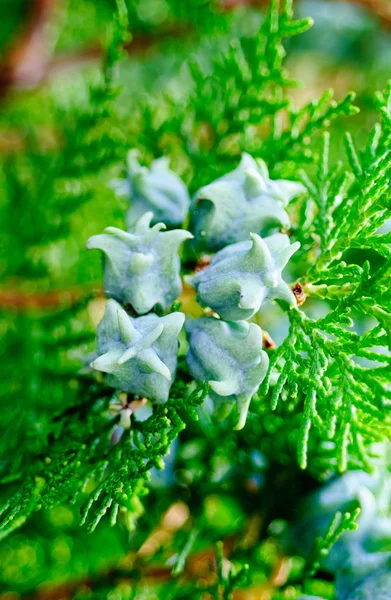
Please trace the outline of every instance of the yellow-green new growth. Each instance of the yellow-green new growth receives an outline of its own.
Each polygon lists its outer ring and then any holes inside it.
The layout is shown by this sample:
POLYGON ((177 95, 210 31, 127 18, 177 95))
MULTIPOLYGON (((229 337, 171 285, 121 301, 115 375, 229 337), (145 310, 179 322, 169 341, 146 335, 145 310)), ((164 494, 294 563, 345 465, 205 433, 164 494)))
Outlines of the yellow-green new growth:
POLYGON ((193 237, 187 230, 174 230, 166 232, 161 232, 166 226, 162 223, 158 223, 151 228, 152 212, 147 212, 140 218, 129 233, 113 227, 108 227, 103 234, 94 236, 89 239, 87 245, 87 249, 100 249, 104 254, 104 287, 105 295, 125 303, 129 303, 138 314, 145 314, 157 306, 165 310, 169 307, 182 291, 182 285, 180 275, 180 261, 178 253, 179 246, 185 240, 193 237))
POLYGON ((92 368, 108 374, 107 381, 113 388, 158 402, 165 402, 168 398, 169 390, 174 378, 177 364, 178 336, 184 322, 185 317, 183 313, 175 312, 163 317, 151 314, 133 319, 126 312, 115 300, 109 300, 107 304, 105 314, 97 329, 98 347, 98 356, 91 364, 92 368))

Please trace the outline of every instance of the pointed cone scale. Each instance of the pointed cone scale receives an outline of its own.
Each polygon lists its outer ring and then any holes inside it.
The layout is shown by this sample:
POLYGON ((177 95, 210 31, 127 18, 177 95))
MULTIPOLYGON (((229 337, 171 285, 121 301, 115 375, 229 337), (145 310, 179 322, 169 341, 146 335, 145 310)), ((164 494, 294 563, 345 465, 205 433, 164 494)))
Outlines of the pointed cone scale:
POLYGON ((90 365, 94 369, 106 373, 113 373, 118 362, 118 358, 120 357, 121 353, 121 349, 113 348, 104 354, 95 359, 90 365))
POLYGON ((121 242, 119 239, 112 236, 107 233, 103 233, 90 237, 87 242, 86 246, 87 250, 96 249, 103 251, 107 256, 111 257, 115 256, 117 252, 118 253, 121 242))
POLYGON ((144 348, 148 348, 158 339, 159 339, 162 334, 164 330, 164 325, 162 321, 160 321, 153 330, 146 335, 142 341, 142 345, 144 348))
POLYGON ((138 350, 137 346, 129 348, 120 356, 120 357, 117 362, 118 365, 121 365, 125 363, 136 356, 138 351, 138 350))
POLYGON ((188 231, 187 230, 183 230, 177 229, 178 230, 173 230, 166 233, 166 237, 167 241, 171 242, 176 246, 178 246, 186 240, 193 239, 194 236, 188 231))
POLYGON ((244 394, 240 394, 238 397, 237 407, 239 419, 236 425, 235 424, 234 430, 242 430, 246 422, 248 412, 251 399, 251 395, 244 394))
POLYGON ((276 259, 276 263, 278 267, 282 270, 286 265, 291 257, 300 247, 300 242, 297 241, 280 252, 276 259))
POLYGON ((141 334, 136 330, 127 314, 123 309, 119 309, 117 313, 119 327, 121 339, 125 346, 130 346, 128 345, 134 344, 141 338, 141 334))
POLYGON ((177 337, 181 330, 185 321, 185 314, 180 312, 174 312, 163 317, 163 321, 164 327, 163 331, 161 335, 161 339, 165 341, 169 337, 177 337))
POLYGON ((121 306, 113 299, 109 299, 106 303, 105 311, 104 316, 99 326, 105 324, 109 324, 111 332, 118 328, 118 311, 123 310, 121 306))
POLYGON ((158 171, 165 172, 169 169, 170 165, 170 161, 168 157, 163 156, 157 159, 152 163, 151 168, 153 170, 157 172, 158 171))
POLYGON ((157 233, 166 229, 166 225, 163 223, 159 223, 161 222, 157 223, 152 227, 148 233, 152 236, 157 233))
POLYGON ((260 158, 259 158, 255 160, 257 167, 257 168, 260 174, 261 174, 265 181, 269 180, 269 171, 265 161, 260 158))
POLYGON ((288 284, 282 280, 278 284, 272 291, 271 298, 276 298, 287 301, 290 306, 295 306, 297 302, 296 298, 288 284))
POLYGON ((273 266, 273 259, 269 249, 267 245, 263 239, 259 235, 255 233, 250 233, 253 243, 251 248, 249 252, 249 257, 261 268, 269 268, 273 266))
POLYGON ((266 184, 262 176, 254 169, 246 169, 245 174, 244 187, 246 195, 250 198, 254 198, 260 196, 264 192, 266 192, 267 188, 266 184))
POLYGON ((171 374, 169 368, 165 364, 158 356, 154 350, 150 349, 142 352, 138 357, 138 362, 142 368, 152 373, 155 373, 160 375, 169 381, 171 381, 171 374))
POLYGON ((214 187, 217 184, 211 184, 213 185, 209 185, 205 186, 198 191, 196 198, 196 202, 203 202, 207 201, 211 203, 211 204, 214 210, 215 209, 216 195, 216 193, 214 187))
POLYGON ((136 175, 142 168, 138 160, 139 153, 137 149, 133 149, 128 152, 127 157, 127 161, 126 159, 128 170, 130 174, 131 175, 136 175))
POLYGON ((249 154, 245 152, 243 152, 241 156, 241 158, 238 169, 239 168, 245 171, 248 169, 254 169, 256 166, 256 160, 249 154))
POLYGON ((150 224, 153 218, 153 213, 152 211, 148 211, 141 216, 135 224, 133 228, 132 229, 131 233, 138 235, 148 232, 150 227, 150 224))
POLYGON ((111 234, 115 240, 117 237, 117 239, 122 241, 126 244, 131 247, 137 242, 137 237, 132 234, 115 227, 108 227, 104 230, 106 234, 111 234))

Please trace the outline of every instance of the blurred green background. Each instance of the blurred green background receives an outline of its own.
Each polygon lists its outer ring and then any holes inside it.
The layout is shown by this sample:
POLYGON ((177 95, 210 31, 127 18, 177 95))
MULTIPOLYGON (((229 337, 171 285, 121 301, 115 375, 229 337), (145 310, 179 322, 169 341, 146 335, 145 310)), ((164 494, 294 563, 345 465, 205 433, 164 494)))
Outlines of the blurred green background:
MULTIPOLYGON (((123 227, 125 205, 114 194, 108 182, 123 172, 123 160, 130 145, 143 147, 142 158, 169 154, 173 167, 188 183, 194 176, 186 157, 177 150, 169 135, 161 135, 156 146, 148 145, 148 106, 162 106, 161 117, 164 121, 166 97, 179 104, 189 91, 189 76, 185 61, 194 56, 223 52, 232 33, 256 31, 264 16, 264 3, 163 0, 127 0, 132 37, 119 73, 120 94, 116 99, 116 117, 109 119, 89 112, 91 86, 100 78, 102 47, 114 9, 113 0, 0 0, 0 363, 3 367, 0 384, 1 419, 0 432, 0 474, 11 458, 22 465, 36 449, 50 415, 73 402, 76 391, 71 378, 54 378, 49 387, 45 382, 51 364, 69 373, 79 364, 79 355, 56 347, 70 330, 86 353, 93 347, 93 325, 100 307, 84 301, 99 292, 101 277, 100 258, 85 251, 85 240, 109 225, 123 227), (83 145, 94 143, 81 130, 90 119, 100 145, 102 126, 107 144, 96 149, 94 165, 83 162, 83 145), (75 304, 75 310, 65 324, 52 315, 75 304)), ((132 582, 117 575, 133 561, 142 540, 141 532, 130 533, 125 527, 110 528, 106 520, 91 536, 78 526, 78 507, 62 506, 38 512, 27 524, 0 543, 0 600, 16 600, 20 598, 146 598, 192 597, 185 588, 182 597, 172 588, 132 582), (60 587, 66 581, 76 585, 60 587)), ((366 136, 374 120, 372 92, 383 87, 391 73, 391 7, 389 1, 345 2, 326 0, 303 0, 296 3, 297 15, 314 17, 314 28, 288 44, 287 70, 303 84, 291 92, 297 106, 320 95, 325 88, 333 87, 338 98, 355 89, 361 113, 347 125, 357 138, 366 136)), ((248 517, 234 493, 222 493, 210 493, 203 504, 204 515, 211 539, 199 541, 199 550, 207 553, 210 542, 241 527, 248 517)), ((271 535, 251 556, 255 568, 254 593, 236 597, 270 599, 267 583, 280 558, 276 554, 271 535)), ((172 529, 155 517, 168 505, 164 496, 148 515, 150 536, 156 527, 163 533, 158 558, 175 539, 175 517, 180 527, 182 506, 177 506, 172 529)), ((181 477, 196 480, 205 467, 201 441, 183 447, 192 455, 192 468, 181 477)), ((229 447, 211 464, 211 482, 228 464, 229 447)), ((332 152, 339 157, 343 128, 340 121, 332 130, 332 152)), ((331 594, 327 583, 318 593, 331 594)))

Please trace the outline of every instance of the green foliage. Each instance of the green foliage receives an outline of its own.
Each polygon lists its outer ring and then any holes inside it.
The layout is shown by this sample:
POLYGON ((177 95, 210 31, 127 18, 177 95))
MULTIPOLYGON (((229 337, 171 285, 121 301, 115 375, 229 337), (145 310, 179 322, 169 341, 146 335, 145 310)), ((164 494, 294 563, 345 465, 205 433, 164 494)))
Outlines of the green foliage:
POLYGON ((172 387, 170 400, 163 406, 155 406, 152 415, 144 421, 132 420, 132 430, 118 441, 112 435, 113 426, 119 421, 119 414, 114 420, 107 417, 112 391, 87 379, 79 379, 78 394, 85 401, 71 406, 63 413, 54 417, 46 432, 46 444, 38 455, 32 459, 26 470, 20 467, 20 472, 11 479, 21 481, 16 492, 9 497, 1 509, 1 528, 4 536, 21 525, 33 511, 52 506, 61 502, 76 502, 80 493, 89 491, 88 498, 81 508, 82 522, 86 524, 89 531, 93 531, 106 512, 110 511, 110 522, 115 525, 120 509, 130 524, 143 510, 139 498, 147 493, 145 483, 152 468, 164 469, 163 457, 167 454, 173 441, 185 426, 185 422, 181 415, 186 405, 185 415, 191 419, 197 419, 195 409, 205 398, 208 388, 201 384, 188 397, 181 381, 172 387))
POLYGON ((205 63, 205 55, 192 57, 188 63, 192 82, 190 92, 180 105, 176 99, 165 98, 164 118, 159 120, 162 110, 156 105, 147 105, 141 108, 143 114, 141 143, 145 145, 149 152, 173 152, 187 158, 192 177, 190 187, 194 190, 226 172, 236 164, 242 150, 264 159, 274 175, 281 172, 292 173, 293 159, 296 167, 301 162, 308 162, 311 157, 309 142, 313 135, 339 117, 355 114, 358 110, 352 105, 353 93, 337 103, 332 99, 333 93, 329 90, 317 101, 312 101, 299 109, 295 109, 289 95, 290 90, 298 84, 289 77, 283 65, 285 54, 283 40, 305 32, 311 25, 311 19, 294 20, 292 14, 292 2, 288 0, 281 3, 277 0, 271 3, 268 16, 255 34, 238 36, 213 48, 210 60, 205 63))
POLYGON ((216 586, 216 591, 213 597, 220 598, 223 600, 231 600, 233 597, 232 590, 245 582, 247 578, 249 565, 245 564, 239 567, 236 572, 232 564, 224 558, 222 541, 216 544, 216 554, 218 570, 218 582, 216 586))
POLYGON ((303 576, 304 581, 314 576, 321 565, 322 560, 329 555, 331 549, 344 532, 357 530, 358 526, 356 522, 357 517, 360 515, 360 508, 356 508, 352 514, 348 512, 343 513, 339 512, 336 513, 323 537, 318 537, 315 542, 311 552, 307 560, 306 567, 303 576))
MULTIPOLYGON (((3 162, 1 175, 4 193, 2 212, 4 227, 2 243, 7 260, 2 262, 2 276, 13 282, 13 278, 23 276, 29 283, 20 291, 23 311, 23 290, 31 291, 33 296, 37 291, 37 302, 39 306, 41 290, 46 290, 51 272, 50 266, 44 261, 42 249, 69 234, 70 215, 91 197, 91 177, 113 161, 121 144, 112 121, 114 100, 118 92, 114 90, 113 71, 121 53, 114 49, 123 42, 126 23, 121 17, 109 38, 103 77, 90 87, 88 100, 84 106, 71 106, 66 110, 59 104, 53 104, 53 114, 60 129, 55 132, 62 144, 56 149, 41 147, 35 132, 31 129, 25 136, 26 154, 12 154, 3 162)), ((76 303, 71 292, 59 297, 60 308, 46 315, 38 311, 25 315, 15 315, 9 320, 6 310, 1 313, 2 339, 2 355, 10 357, 10 367, 1 384, 0 393, 1 405, 14 410, 4 411, 2 444, 3 450, 2 474, 5 482, 19 479, 25 467, 28 472, 28 485, 17 493, 20 503, 12 507, 11 514, 7 502, 4 508, 4 522, 13 529, 23 523, 26 515, 37 506, 43 482, 38 467, 31 458, 36 453, 45 452, 50 435, 55 435, 50 426, 53 403, 59 407, 74 403, 80 389, 77 384, 79 363, 69 352, 92 339, 84 319, 84 330, 79 316, 90 297, 90 292, 76 294, 76 303), (29 365, 25 379, 20 377, 20 363, 29 365)), ((67 477, 61 471, 61 453, 57 457, 58 480, 67 477)), ((17 311, 19 289, 10 296, 16 295, 17 311)), ((84 433, 88 437, 88 427, 84 433)))
POLYGON ((108 38, 102 75, 88 88, 86 100, 80 104, 72 103, 67 107, 62 105, 61 99, 52 98, 50 108, 54 127, 53 138, 48 140, 48 147, 42 144, 31 124, 22 141, 26 146, 26 155, 11 154, 5 160, 0 174, 5 201, 2 213, 3 226, 2 243, 7 260, 0 274, 4 277, 9 276, 39 277, 47 274, 48 269, 41 259, 39 249, 69 234, 70 216, 92 197, 93 177, 123 155, 125 141, 114 116, 114 104, 119 92, 115 79, 118 62, 123 56, 121 47, 127 36, 126 29, 127 23, 122 2, 119 0, 119 15, 108 38))
MULTIPOLYGON (((92 8, 87 2, 70 2, 68 23, 61 30, 57 49, 79 46, 80 15, 96 14, 81 37, 88 40, 97 30, 105 46, 103 69, 88 68, 86 74, 52 82, 43 90, 32 94, 24 109, 11 101, 0 121, 22 129, 22 150, 1 159, 1 218, 4 225, 0 241, 6 257, 0 264, 10 302, 0 310, 1 356, 9 358, 9 367, 0 383, 2 422, 0 475, 3 486, 0 523, 2 537, 24 526, 0 547, 0 556, 17 556, 17 542, 29 548, 26 540, 60 503, 80 514, 86 530, 92 533, 106 514, 106 524, 118 524, 109 535, 124 543, 125 560, 90 580, 92 598, 179 598, 231 598, 235 588, 253 586, 276 600, 300 595, 303 581, 307 592, 332 599, 333 583, 313 578, 321 560, 344 531, 355 528, 356 513, 336 515, 324 537, 316 541, 307 565, 301 557, 286 557, 278 532, 294 519, 294 508, 307 489, 317 485, 297 465, 319 480, 353 467, 373 471, 378 446, 390 437, 390 235, 385 224, 390 218, 391 85, 375 99, 380 118, 363 149, 357 136, 347 135, 342 162, 334 160, 336 138, 325 130, 357 113, 352 93, 335 102, 330 91, 298 107, 291 96, 297 86, 284 67, 284 41, 308 30, 311 19, 294 20, 291 0, 273 1, 265 18, 244 9, 238 16, 223 14, 214 2, 103 0, 92 8), (108 224, 123 226, 124 213, 107 184, 122 172, 127 149, 138 146, 144 164, 165 154, 193 192, 234 167, 243 151, 266 161, 272 179, 281 178, 303 183, 308 192, 289 206, 291 242, 302 244, 284 277, 302 304, 296 308, 281 304, 255 317, 265 332, 286 318, 290 330, 277 334, 285 339, 277 347, 263 334, 271 365, 266 380, 253 400, 244 432, 233 432, 231 419, 217 425, 204 401, 210 389, 203 381, 194 387, 183 357, 188 347, 182 339, 180 366, 167 403, 134 413, 129 399, 113 393, 102 381, 80 371, 80 357, 90 351, 93 339, 89 320, 97 321, 101 301, 91 300, 91 281, 98 281, 98 261, 79 252, 88 235, 108 224), (136 48, 138 35, 155 32, 159 37, 152 53, 129 59, 121 72, 124 45, 132 47, 130 27, 136 48), (186 504, 189 515, 174 533, 164 529, 165 514, 176 503, 186 504), (179 34, 183 26, 190 30, 175 61, 168 41, 161 41, 169 30, 179 34), (68 286, 53 310, 45 311, 48 289, 68 286), (169 579, 149 584, 148 573, 157 565, 167 569, 169 579), (200 576, 193 564, 194 555, 211 552, 212 556, 200 576), (152 555, 139 553, 146 540, 159 543, 152 555), (129 69, 133 86, 124 91, 118 82, 126 82, 129 69), (31 305, 23 306, 24 292, 31 293, 31 305), (155 471, 164 469, 162 477, 157 484, 155 471), (28 123, 33 114, 39 125, 28 123)), ((200 310, 185 294, 180 300, 183 313, 200 310)), ((3 575, 7 586, 26 591, 25 583, 3 575)), ((83 581, 69 591, 69 597, 83 598, 83 581)), ((53 548, 42 526, 41 544, 53 548)), ((44 559, 37 580, 48 578, 44 559)), ((190 258, 183 271, 195 268, 190 258)))
POLYGON ((371 443, 390 437, 390 427, 387 406, 390 395, 390 342, 389 249, 386 243, 389 234, 376 233, 391 215, 389 180, 391 172, 390 149, 390 122, 389 115, 391 86, 378 96, 378 106, 382 121, 373 128, 365 151, 358 156, 349 135, 345 142, 351 171, 344 174, 340 165, 330 168, 328 164, 328 136, 324 138, 323 148, 315 182, 303 177, 316 206, 299 234, 306 256, 300 259, 312 266, 300 278, 304 294, 330 302, 330 311, 320 318, 310 318, 303 310, 294 309, 289 312, 290 329, 285 341, 272 353, 268 378, 260 396, 269 394, 271 407, 274 411, 280 400, 289 398, 289 412, 301 411, 302 416, 297 437, 298 462, 303 469, 307 466, 309 435, 312 428, 318 440, 332 440, 332 455, 329 459, 338 471, 345 471, 348 465, 370 469, 371 443), (280 372, 276 384, 270 388, 270 379, 275 368, 280 372), (363 331, 359 332, 358 323, 363 323, 363 331))

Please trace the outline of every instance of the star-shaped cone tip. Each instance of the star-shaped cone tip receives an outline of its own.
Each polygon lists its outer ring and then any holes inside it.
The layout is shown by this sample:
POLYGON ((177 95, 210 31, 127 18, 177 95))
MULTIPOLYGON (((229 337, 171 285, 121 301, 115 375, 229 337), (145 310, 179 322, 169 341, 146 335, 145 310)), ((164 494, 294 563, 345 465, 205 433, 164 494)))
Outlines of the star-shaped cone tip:
POLYGON ((165 364, 159 357, 155 351, 150 349, 141 353, 138 358, 139 365, 147 372, 155 373, 160 375, 169 381, 171 381, 171 374, 169 368, 165 364))
POLYGON ((125 346, 136 343, 137 341, 141 339, 141 335, 136 329, 133 325, 130 318, 125 311, 121 307, 117 311, 118 324, 120 333, 121 339, 125 346))
POLYGON ((178 335, 186 317, 183 313, 175 312, 163 317, 158 316, 152 313, 148 315, 134 318, 129 316, 123 308, 114 300, 109 300, 107 305, 104 317, 98 328, 98 351, 101 355, 91 363, 91 367, 108 374, 107 380, 110 385, 119 390, 130 393, 158 402, 163 402, 167 400, 174 373, 177 365, 178 335))
POLYGON ((150 348, 159 338, 164 330, 164 326, 161 321, 152 331, 147 334, 143 336, 135 330, 138 336, 133 342, 129 342, 132 346, 126 350, 119 360, 117 364, 123 364, 143 351, 150 348))
POLYGON ((125 305, 129 304, 139 315, 146 314, 158 306, 164 310, 168 309, 180 294, 182 290, 182 283, 180 275, 180 259, 178 253, 179 246, 183 241, 192 237, 191 233, 185 230, 171 230, 167 232, 161 232, 166 226, 162 223, 158 223, 150 228, 153 212, 147 212, 135 223, 130 232, 126 232, 112 227, 106 229, 104 234, 91 237, 86 247, 99 249, 105 253, 104 268, 104 283, 105 295, 120 301, 125 305))

